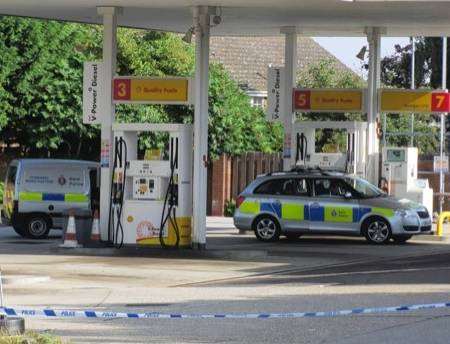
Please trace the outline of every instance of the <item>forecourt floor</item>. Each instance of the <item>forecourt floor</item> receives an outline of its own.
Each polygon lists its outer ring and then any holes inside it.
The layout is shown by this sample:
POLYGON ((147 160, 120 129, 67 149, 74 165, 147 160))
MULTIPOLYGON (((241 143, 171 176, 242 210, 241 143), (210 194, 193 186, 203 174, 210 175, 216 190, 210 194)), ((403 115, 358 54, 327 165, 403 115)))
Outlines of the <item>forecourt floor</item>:
MULTIPOLYGON (((32 241, 20 238, 9 228, 0 228, 0 264, 5 282, 7 306, 38 308, 50 307, 61 309, 137 312, 185 313, 230 313, 309 312, 441 302, 450 302, 450 247, 446 242, 417 240, 406 245, 370 246, 360 238, 306 237, 296 242, 282 241, 272 244, 258 243, 251 234, 239 236, 228 220, 210 219, 208 225, 208 251, 202 254, 186 252, 170 254, 155 250, 126 256, 116 255, 92 256, 92 252, 66 252, 55 249, 60 241, 58 232, 48 241, 32 241)), ((27 327, 41 331, 48 330, 78 343, 208 343, 213 342, 242 343, 288 343, 292 342, 313 343, 447 343, 450 332, 450 309, 443 309, 325 318, 279 319, 47 319, 27 318, 27 327)))

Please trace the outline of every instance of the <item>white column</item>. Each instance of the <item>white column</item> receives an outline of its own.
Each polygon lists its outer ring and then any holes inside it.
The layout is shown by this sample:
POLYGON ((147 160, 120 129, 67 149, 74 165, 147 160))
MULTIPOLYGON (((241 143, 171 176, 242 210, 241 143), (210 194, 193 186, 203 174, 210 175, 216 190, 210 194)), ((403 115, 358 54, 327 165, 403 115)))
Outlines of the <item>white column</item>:
MULTIPOLYGON (((447 89, 447 37, 443 37, 442 46, 442 89, 447 89)), ((445 129, 445 118, 446 114, 441 112, 440 117, 440 161, 443 161, 444 155, 444 149, 445 139, 444 135, 445 129)), ((440 179, 439 190, 440 195, 439 200, 439 213, 442 213, 443 209, 444 201, 445 199, 443 195, 445 191, 445 177, 442 169, 440 169, 439 175, 440 179)))
POLYGON ((101 149, 107 148, 109 152, 109 159, 103 161, 101 171, 100 208, 100 228, 101 240, 108 240, 108 223, 111 185, 112 161, 113 154, 112 152, 113 144, 112 124, 115 118, 115 107, 112 101, 112 79, 116 71, 116 34, 117 24, 116 17, 118 9, 114 7, 98 7, 97 10, 99 15, 103 16, 103 51, 104 79, 103 81, 105 93, 103 99, 105 112, 102 117, 101 132, 101 149))
POLYGON ((291 160, 293 152, 291 150, 292 130, 293 122, 295 118, 295 113, 292 111, 293 107, 292 89, 296 86, 297 60, 297 33, 295 27, 284 27, 281 31, 285 36, 285 97, 284 95, 285 112, 283 121, 284 127, 283 161, 283 170, 286 171, 291 169, 291 160))
POLYGON ((377 119, 379 119, 378 108, 378 90, 380 86, 381 68, 380 50, 381 46, 381 36, 379 28, 369 28, 367 31, 367 37, 369 48, 369 67, 368 82, 367 117, 368 126, 367 133, 367 154, 368 162, 366 172, 367 179, 374 184, 378 186, 379 174, 379 139, 376 132, 377 119))
POLYGON ((206 214, 207 192, 207 171, 208 149, 208 98, 209 48, 210 26, 210 18, 207 6, 197 6, 193 10, 195 33, 196 54, 195 65, 195 101, 194 124, 194 153, 193 194, 193 223, 192 244, 193 248, 202 249, 206 248, 206 214))

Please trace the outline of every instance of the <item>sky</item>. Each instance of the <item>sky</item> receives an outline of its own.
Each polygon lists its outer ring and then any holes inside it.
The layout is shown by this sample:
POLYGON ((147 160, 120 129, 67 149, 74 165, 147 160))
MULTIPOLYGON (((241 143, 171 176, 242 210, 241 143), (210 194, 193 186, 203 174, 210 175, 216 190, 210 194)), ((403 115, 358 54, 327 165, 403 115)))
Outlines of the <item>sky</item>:
MULTIPOLYGON (((345 64, 357 73, 361 75, 361 62, 356 56, 364 44, 367 46, 367 39, 363 37, 317 37, 313 39, 330 52, 345 64)), ((381 53, 382 57, 387 56, 393 53, 395 44, 405 45, 409 43, 409 37, 390 37, 388 38, 382 38, 381 43, 381 53)))

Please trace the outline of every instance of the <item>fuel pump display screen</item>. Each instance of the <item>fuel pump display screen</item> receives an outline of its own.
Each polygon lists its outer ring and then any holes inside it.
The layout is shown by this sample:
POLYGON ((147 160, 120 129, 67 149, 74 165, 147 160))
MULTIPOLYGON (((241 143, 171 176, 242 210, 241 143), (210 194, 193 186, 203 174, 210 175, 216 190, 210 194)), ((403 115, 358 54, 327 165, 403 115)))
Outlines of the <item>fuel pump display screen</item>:
POLYGON ((387 162, 404 162, 405 160, 405 150, 387 150, 386 154, 387 156, 387 162))

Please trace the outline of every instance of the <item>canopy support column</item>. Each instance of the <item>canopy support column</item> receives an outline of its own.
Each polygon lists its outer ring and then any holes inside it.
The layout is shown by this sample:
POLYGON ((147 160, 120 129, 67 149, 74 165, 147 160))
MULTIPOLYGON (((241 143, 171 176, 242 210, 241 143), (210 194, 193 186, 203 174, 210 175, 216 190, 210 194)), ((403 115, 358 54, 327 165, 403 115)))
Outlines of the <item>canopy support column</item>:
POLYGON ((367 120, 368 124, 367 133, 367 163, 366 176, 369 181, 375 185, 378 185, 379 179, 379 170, 380 166, 379 149, 380 139, 377 135, 377 126, 379 122, 378 105, 378 90, 380 86, 381 72, 381 60, 380 56, 381 40, 381 32, 380 28, 367 28, 367 37, 369 48, 369 64, 368 85, 367 108, 367 120))
POLYGON ((192 247, 196 249, 202 249, 206 248, 206 217, 207 195, 207 177, 208 155, 208 113, 209 53, 210 27, 210 21, 209 8, 206 6, 198 6, 193 8, 193 21, 194 19, 196 53, 195 62, 195 100, 194 123, 194 144, 193 199, 193 222, 192 247))
POLYGON ((281 31, 285 36, 285 97, 284 95, 285 113, 283 118, 284 132, 283 157, 283 170, 286 171, 291 169, 291 157, 292 153, 291 151, 292 129, 293 122, 295 118, 295 112, 293 112, 293 99, 292 95, 293 89, 296 85, 297 61, 297 33, 295 27, 284 27, 281 31))
POLYGON ((106 111, 102 114, 101 133, 101 173, 100 180, 101 184, 100 193, 100 226, 101 240, 108 240, 108 219, 110 203, 111 182, 113 149, 113 141, 112 124, 115 118, 115 107, 112 100, 112 80, 116 70, 116 47, 117 17, 118 8, 112 7, 98 7, 97 10, 99 15, 103 16, 103 54, 104 76, 103 84, 105 93, 102 101, 104 102, 103 107, 106 111))

